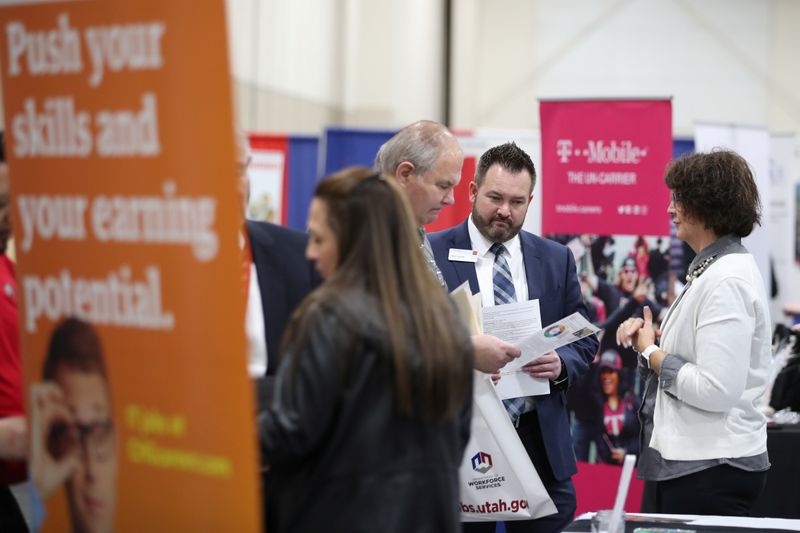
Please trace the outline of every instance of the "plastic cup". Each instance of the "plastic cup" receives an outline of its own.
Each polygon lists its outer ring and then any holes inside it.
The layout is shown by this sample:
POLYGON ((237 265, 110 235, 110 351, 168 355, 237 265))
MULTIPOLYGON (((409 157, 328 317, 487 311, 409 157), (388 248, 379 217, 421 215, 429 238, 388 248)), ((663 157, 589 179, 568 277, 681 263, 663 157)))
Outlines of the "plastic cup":
POLYGON ((595 513, 591 520, 591 529, 592 533, 624 533, 625 529, 625 513, 622 512, 616 524, 611 524, 613 510, 600 510, 595 513))

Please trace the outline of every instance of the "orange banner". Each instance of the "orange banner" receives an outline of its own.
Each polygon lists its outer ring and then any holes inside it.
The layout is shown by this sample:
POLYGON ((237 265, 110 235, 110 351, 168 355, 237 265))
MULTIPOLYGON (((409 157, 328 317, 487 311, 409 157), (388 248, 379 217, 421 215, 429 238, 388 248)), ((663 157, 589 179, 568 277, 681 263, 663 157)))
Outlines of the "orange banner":
POLYGON ((253 391, 246 370, 238 232, 242 222, 235 190, 236 173, 224 1, 106 0, 15 6, 0 8, 0 47, 8 161, 11 175, 23 357, 26 373, 32 445, 31 476, 48 510, 44 531, 86 530, 91 531, 252 531, 261 530, 253 391))

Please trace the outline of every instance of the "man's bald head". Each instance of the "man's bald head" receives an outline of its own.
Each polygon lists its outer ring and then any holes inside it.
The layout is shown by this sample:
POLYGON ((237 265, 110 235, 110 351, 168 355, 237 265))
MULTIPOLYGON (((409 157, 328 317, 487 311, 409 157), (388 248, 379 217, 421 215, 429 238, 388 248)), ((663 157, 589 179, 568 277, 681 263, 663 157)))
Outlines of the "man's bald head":
POLYGON ((453 190, 460 180, 463 155, 456 137, 443 125, 432 121, 422 120, 414 123, 402 129, 381 147, 376 157, 375 166, 381 172, 395 177, 406 192, 419 225, 427 224, 436 220, 442 207, 454 203, 453 190))
POLYGON ((387 175, 395 175, 398 166, 404 162, 411 162, 416 168, 417 175, 420 176, 432 169, 439 157, 445 152, 455 152, 461 155, 461 150, 456 139, 446 126, 433 121, 423 120, 412 123, 400 130, 388 141, 382 145, 376 157, 375 164, 376 169, 387 175))

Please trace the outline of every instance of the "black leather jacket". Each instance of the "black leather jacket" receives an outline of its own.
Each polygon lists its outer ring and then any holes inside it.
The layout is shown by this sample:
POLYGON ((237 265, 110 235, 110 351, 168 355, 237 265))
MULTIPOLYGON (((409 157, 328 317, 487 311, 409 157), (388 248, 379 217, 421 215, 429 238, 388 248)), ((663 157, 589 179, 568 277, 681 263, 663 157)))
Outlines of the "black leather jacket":
MULTIPOLYGON (((336 302, 316 303, 307 309, 308 329, 303 338, 290 339, 277 376, 272 405, 260 416, 259 423, 263 456, 271 471, 266 489, 268 529, 270 533, 332 532, 384 532, 443 533, 460 531, 458 469, 469 435, 471 395, 466 399, 462 415, 444 423, 432 424, 398 414, 395 403, 394 382, 386 330, 374 299, 363 292, 341 296, 336 302)), ((451 333, 459 337, 464 365, 471 369, 474 360, 470 337, 455 317, 451 333)), ((418 350, 419 362, 426 355, 418 350)))

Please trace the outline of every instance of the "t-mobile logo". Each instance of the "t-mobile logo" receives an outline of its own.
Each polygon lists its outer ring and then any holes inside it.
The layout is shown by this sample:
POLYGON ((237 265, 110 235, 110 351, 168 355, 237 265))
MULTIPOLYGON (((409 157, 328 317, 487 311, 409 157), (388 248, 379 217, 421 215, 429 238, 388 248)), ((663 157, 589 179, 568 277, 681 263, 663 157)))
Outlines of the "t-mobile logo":
POLYGON ((561 163, 567 163, 571 154, 572 156, 572 148, 573 144, 570 139, 558 139, 557 142, 557 154, 561 163))

